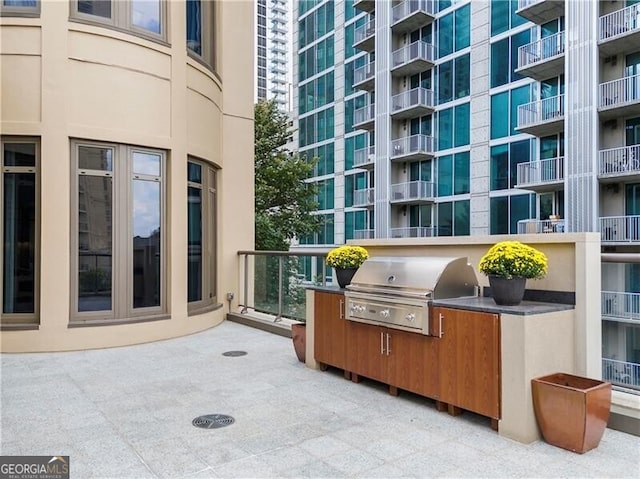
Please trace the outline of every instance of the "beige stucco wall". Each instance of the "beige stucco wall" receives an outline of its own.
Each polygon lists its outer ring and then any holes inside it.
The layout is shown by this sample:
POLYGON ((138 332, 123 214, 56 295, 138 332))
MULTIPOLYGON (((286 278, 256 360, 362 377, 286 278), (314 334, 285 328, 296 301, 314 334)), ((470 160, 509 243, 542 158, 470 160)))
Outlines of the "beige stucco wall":
POLYGON ((238 272, 236 250, 253 248, 253 1, 216 2, 216 74, 186 55, 184 2, 168 2, 168 46, 112 29, 69 21, 69 1, 41 2, 40 18, 1 17, 0 22, 0 49, 1 135, 39 136, 41 143, 41 171, 40 328, 28 331, 2 331, 1 340, 2 352, 68 350, 134 344, 193 333, 221 323, 227 310, 226 292, 234 292, 237 299, 238 272), (70 290, 70 140, 74 138, 138 145, 166 150, 168 159, 167 182, 168 229, 167 299, 170 318, 145 323, 69 328, 70 290), (187 317, 187 230, 186 163, 188 154, 218 165, 217 294, 221 307, 205 314, 187 317))

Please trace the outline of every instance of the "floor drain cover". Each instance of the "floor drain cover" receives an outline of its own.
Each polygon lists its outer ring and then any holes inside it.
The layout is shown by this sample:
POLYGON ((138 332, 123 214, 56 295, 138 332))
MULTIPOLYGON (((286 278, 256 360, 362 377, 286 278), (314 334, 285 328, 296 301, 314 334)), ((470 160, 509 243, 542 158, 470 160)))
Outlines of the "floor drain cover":
POLYGON ((247 352, 245 351, 227 351, 222 354, 223 356, 234 357, 242 356, 247 355, 247 352))
POLYGON ((220 414, 210 414, 197 417, 192 422, 193 425, 200 428, 209 429, 221 428, 233 424, 236 420, 231 416, 220 414))

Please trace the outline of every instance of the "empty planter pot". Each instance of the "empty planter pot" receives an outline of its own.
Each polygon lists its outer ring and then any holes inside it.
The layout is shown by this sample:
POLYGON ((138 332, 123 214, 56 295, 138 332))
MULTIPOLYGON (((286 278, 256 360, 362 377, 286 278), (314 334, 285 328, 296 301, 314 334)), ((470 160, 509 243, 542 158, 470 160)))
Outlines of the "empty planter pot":
POLYGON ((583 453, 597 447, 601 439, 607 424, 610 412, 611 398, 611 383, 562 373, 556 373, 543 377, 532 379, 532 390, 534 410, 537 422, 545 441, 556 446, 579 453, 583 453))

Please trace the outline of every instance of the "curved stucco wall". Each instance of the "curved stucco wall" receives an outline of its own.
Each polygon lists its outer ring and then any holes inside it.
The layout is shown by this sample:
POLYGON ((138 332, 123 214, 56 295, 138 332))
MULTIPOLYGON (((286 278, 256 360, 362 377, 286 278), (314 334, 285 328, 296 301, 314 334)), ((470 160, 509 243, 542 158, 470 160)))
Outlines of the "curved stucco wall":
POLYGON ((119 31, 69 20, 69 2, 41 2, 40 18, 0 17, 1 81, 1 132, 3 137, 22 136, 40 139, 40 322, 38 330, 2 330, 2 351, 52 351, 117 346, 157 340, 189 334, 221 323, 228 309, 225 293, 237 291, 236 250, 253 248, 253 48, 252 1, 216 2, 215 54, 217 67, 215 73, 187 55, 184 4, 169 2, 167 23, 169 44, 161 44, 119 31), (167 152, 167 307, 170 318, 132 324, 70 327, 71 180, 70 139, 92 140, 162 149, 167 152), (186 162, 189 154, 219 167, 217 182, 217 291, 219 307, 204 314, 187 316, 187 231, 186 162))

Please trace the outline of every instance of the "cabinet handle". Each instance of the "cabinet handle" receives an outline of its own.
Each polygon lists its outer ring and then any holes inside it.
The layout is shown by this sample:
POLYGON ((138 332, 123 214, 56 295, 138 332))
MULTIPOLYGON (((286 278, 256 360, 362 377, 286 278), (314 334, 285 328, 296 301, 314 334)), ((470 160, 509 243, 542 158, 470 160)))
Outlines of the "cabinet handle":
POLYGON ((386 350, 387 348, 386 354, 389 355, 390 355, 390 336, 387 332, 386 337, 386 350))
POLYGON ((341 299, 339 302, 339 315, 340 319, 345 319, 345 313, 344 308, 345 304, 344 300, 341 299))
POLYGON ((383 332, 380 332, 380 336, 381 340, 380 345, 381 343, 381 355, 384 355, 385 351, 384 350, 384 337, 383 332))
POLYGON ((443 334, 444 334, 442 328, 443 313, 439 313, 439 338, 442 338, 443 334))

